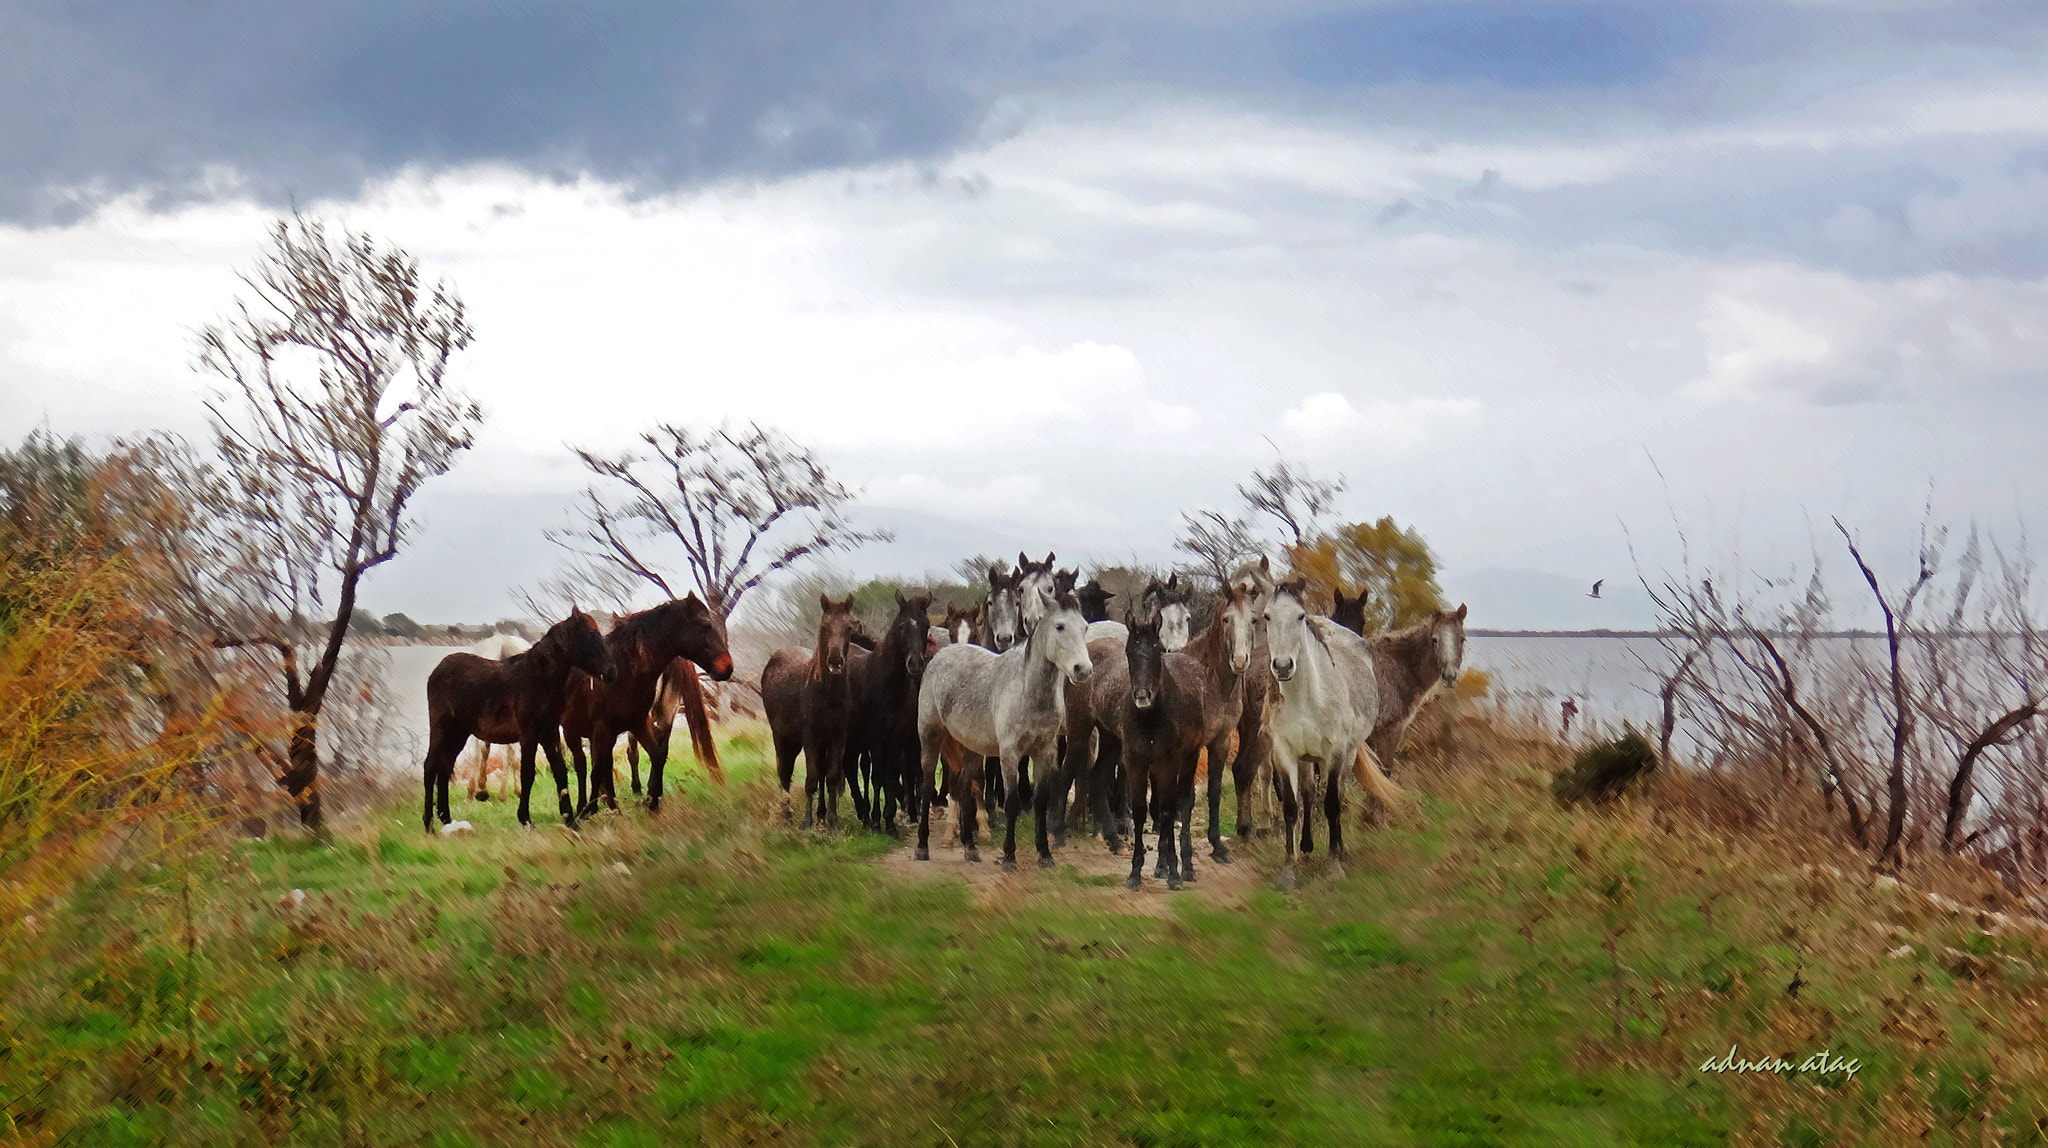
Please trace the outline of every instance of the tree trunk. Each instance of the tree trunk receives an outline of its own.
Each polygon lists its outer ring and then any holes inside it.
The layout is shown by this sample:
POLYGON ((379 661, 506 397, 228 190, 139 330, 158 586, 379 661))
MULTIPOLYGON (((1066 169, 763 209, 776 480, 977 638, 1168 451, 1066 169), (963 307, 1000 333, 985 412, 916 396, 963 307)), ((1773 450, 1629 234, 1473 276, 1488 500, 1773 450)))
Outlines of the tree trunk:
POLYGON ((2040 702, 2029 701, 1996 719, 1971 742, 1962 756, 1949 788, 1942 843, 1943 853, 1953 852, 1955 834, 1965 813, 1972 792, 1974 767, 1985 750, 2002 741, 2018 727, 2033 718, 2039 712, 2040 702))

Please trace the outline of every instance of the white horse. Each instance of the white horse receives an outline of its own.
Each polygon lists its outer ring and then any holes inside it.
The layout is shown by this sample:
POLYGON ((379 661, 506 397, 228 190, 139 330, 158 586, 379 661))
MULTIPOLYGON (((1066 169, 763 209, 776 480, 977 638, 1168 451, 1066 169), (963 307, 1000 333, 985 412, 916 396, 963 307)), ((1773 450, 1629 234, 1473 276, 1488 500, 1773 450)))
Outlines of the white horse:
POLYGON ((1021 634, 1030 634, 1045 611, 1044 602, 1054 600, 1059 596, 1059 589, 1055 586, 1054 553, 1049 552, 1042 563, 1033 563, 1020 551, 1017 575, 1020 604, 1021 634))
MULTIPOLYGON (((1301 602, 1306 580, 1297 579, 1275 586, 1263 612, 1272 674, 1281 696, 1270 717, 1272 767, 1279 786, 1287 836, 1286 859, 1278 884, 1284 891, 1295 886, 1294 856, 1300 770, 1304 761, 1322 762, 1327 780, 1325 803, 1334 878, 1344 875, 1342 768, 1363 753, 1380 716, 1380 693, 1371 648, 1364 639, 1328 619, 1309 615, 1301 602)), ((1374 796, 1393 805, 1406 796, 1375 767, 1366 769, 1360 779, 1374 796)))
POLYGON ((1157 617, 1163 647, 1169 651, 1181 651, 1191 640, 1191 614, 1187 601, 1191 586, 1179 583, 1177 571, 1164 583, 1153 580, 1142 590, 1140 604, 1146 616, 1157 617))
MULTIPOLYGON (((1025 757, 1057 767, 1056 742, 1064 721, 1063 679, 1077 684, 1088 679, 1093 669, 1084 638, 1087 625, 1071 592, 1058 600, 1041 591, 1038 623, 1024 643, 999 655, 972 645, 948 645, 938 650, 926 666, 917 704, 923 796, 916 859, 929 860, 930 805, 935 796, 934 769, 948 735, 969 754, 962 776, 954 781, 960 837, 968 860, 978 862, 972 789, 980 769, 975 756, 999 758, 1004 782, 1006 827, 1003 868, 1015 868, 1015 822, 1020 809, 1019 764, 1025 757)), ((1053 865, 1047 837, 1047 801, 1054 792, 1064 792, 1063 777, 1042 778, 1036 792, 1036 840, 1041 868, 1053 865)))
MULTIPOLYGON (((501 661, 515 654, 523 653, 531 648, 532 643, 514 634, 492 634, 467 647, 466 652, 488 659, 501 661)), ((472 800, 488 800, 490 796, 487 783, 492 745, 479 739, 471 796, 472 800)), ((517 781, 508 781, 507 790, 510 796, 516 796, 517 781)), ((516 746, 507 746, 507 760, 509 764, 516 746)))

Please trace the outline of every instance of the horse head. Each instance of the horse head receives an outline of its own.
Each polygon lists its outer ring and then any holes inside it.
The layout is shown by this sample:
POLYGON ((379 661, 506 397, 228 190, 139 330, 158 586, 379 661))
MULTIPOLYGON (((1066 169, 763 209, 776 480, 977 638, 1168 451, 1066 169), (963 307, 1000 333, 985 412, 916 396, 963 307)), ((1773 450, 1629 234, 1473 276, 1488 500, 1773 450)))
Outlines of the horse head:
POLYGON ((1131 703, 1138 710, 1149 710, 1159 696, 1164 673, 1164 659, 1166 652, 1161 640, 1161 629, 1157 617, 1141 619, 1131 616, 1126 621, 1128 632, 1125 646, 1129 675, 1131 703))
POLYGON ((1084 618, 1091 623, 1110 619, 1108 603, 1116 595, 1102 587, 1098 578, 1091 578, 1090 582, 1077 588, 1076 592, 1084 618))
POLYGON ((651 635, 670 655, 686 657, 700 666, 716 681, 730 680, 734 671, 725 621, 693 593, 682 599, 674 599, 648 612, 657 615, 655 631, 651 635))
POLYGON ((592 678, 608 684, 616 679, 617 663, 595 620, 572 604, 570 616, 550 627, 540 644, 553 646, 573 669, 581 670, 592 678))
POLYGON ((1022 611, 1022 573, 1014 570, 1006 574, 998 567, 990 567, 990 592, 984 604, 991 643, 996 652, 1004 652, 1017 642, 1023 632, 1022 611))
POLYGON ((850 649, 857 624, 852 612, 853 595, 849 595, 843 602, 835 602, 822 593, 819 598, 821 609, 814 665, 814 672, 837 678, 845 673, 850 649))
POLYGON ((1369 589, 1363 587, 1357 597, 1347 597, 1340 586, 1333 590, 1335 605, 1331 615, 1332 621, 1362 636, 1365 624, 1364 606, 1369 594, 1369 589))
POLYGON ((1246 565, 1229 580, 1245 590, 1251 598, 1255 612, 1263 612, 1277 585, 1272 575, 1269 557, 1262 555, 1256 566, 1246 565))
POLYGON ((1299 669, 1310 631, 1307 612, 1302 600, 1306 589, 1306 579, 1297 578, 1275 585, 1262 612, 1270 653, 1272 674, 1276 680, 1283 683, 1291 680, 1299 669))
POLYGON ((1455 689, 1460 674, 1465 645, 1465 623, 1468 607, 1462 603, 1455 611, 1436 610, 1432 619, 1431 636, 1441 684, 1445 689, 1455 689))
POLYGON ((946 609, 942 627, 951 643, 965 645, 971 642, 973 633, 982 613, 981 606, 961 607, 949 604, 946 609))
POLYGON ((906 673, 915 679, 922 673, 927 655, 927 641, 929 637, 931 596, 927 594, 918 594, 906 599, 899 590, 896 594, 897 614, 891 623, 890 634, 899 642, 904 653, 906 673))
POLYGON ((1183 650, 1191 639, 1191 614, 1188 601, 1191 584, 1180 583, 1176 571, 1164 584, 1155 578, 1149 582, 1141 596, 1141 605, 1147 616, 1158 621, 1163 646, 1170 651, 1183 650))
POLYGON ((1031 632, 1031 645, 1074 684, 1085 682, 1092 673, 1092 663, 1087 650, 1086 638, 1087 622, 1082 618, 1077 601, 1070 590, 1063 598, 1056 598, 1042 589, 1038 595, 1041 616, 1039 626, 1031 632))
MULTIPOLYGON (((1227 582, 1217 596, 1216 613, 1210 625, 1224 627, 1226 650, 1232 672, 1242 674, 1248 669, 1253 640, 1255 617, 1251 598, 1241 587, 1227 582)), ((1162 637, 1162 644, 1166 644, 1169 621, 1166 611, 1162 609, 1159 625, 1162 637)), ((1181 625, 1186 626, 1184 616, 1181 625)))
POLYGON ((1028 636, 1043 616, 1041 593, 1056 599, 1060 591, 1056 585, 1053 567, 1054 555, 1050 551, 1042 563, 1033 563, 1020 551, 1020 565, 1015 576, 1020 592, 1019 607, 1020 634, 1028 636))

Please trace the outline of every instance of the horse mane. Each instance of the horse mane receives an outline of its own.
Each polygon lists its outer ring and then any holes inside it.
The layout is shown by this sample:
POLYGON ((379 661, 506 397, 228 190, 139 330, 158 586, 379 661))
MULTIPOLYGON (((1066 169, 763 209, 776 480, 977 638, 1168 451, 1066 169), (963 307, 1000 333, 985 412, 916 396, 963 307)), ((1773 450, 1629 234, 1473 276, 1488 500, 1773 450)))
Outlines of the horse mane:
POLYGON ((1397 662, 1411 669, 1421 664, 1423 658, 1433 655, 1435 648, 1433 637, 1435 621, 1430 620, 1380 635, 1375 641, 1390 653, 1397 662))
POLYGON ((682 700, 682 707, 695 756, 711 778, 721 786, 727 784, 718 756, 696 667, 688 658, 679 658, 676 663, 681 669, 676 681, 682 700))

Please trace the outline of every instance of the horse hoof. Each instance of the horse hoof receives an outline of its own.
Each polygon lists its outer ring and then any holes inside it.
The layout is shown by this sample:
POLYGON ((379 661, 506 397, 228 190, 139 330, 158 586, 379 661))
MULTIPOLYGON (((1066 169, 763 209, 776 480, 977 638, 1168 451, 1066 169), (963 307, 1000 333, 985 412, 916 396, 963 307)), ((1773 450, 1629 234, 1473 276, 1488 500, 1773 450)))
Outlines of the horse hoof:
POLYGON ((1212 851, 1212 860, 1222 864, 1232 864, 1233 860, 1227 848, 1219 846, 1212 851))
POLYGON ((1015 858, 1011 856, 1006 856, 1000 860, 1000 867, 1003 872, 1009 873, 1013 873, 1017 871, 1017 866, 1015 858))
POLYGON ((1134 890, 1138 890, 1142 888, 1142 878, 1137 874, 1133 874, 1127 877, 1125 884, 1127 889, 1134 890))
POLYGON ((1183 883, 1180 879, 1170 876, 1167 880, 1167 888, 1171 891, 1180 891, 1183 887, 1183 883))
POLYGON ((1340 862, 1333 862, 1330 866, 1327 875, 1329 879, 1335 880, 1344 878, 1347 874, 1344 865, 1340 862))
POLYGON ((1052 869, 1056 867, 1056 863, 1053 857, 1049 855, 1041 855, 1038 859, 1038 867, 1042 869, 1052 869))
POLYGON ((930 861, 930 853, 928 847, 920 847, 915 850, 914 859, 920 861, 930 861))
POLYGON ((1196 881, 1196 876, 1195 872, 1192 868, 1188 868, 1182 874, 1182 880, 1187 883, 1192 883, 1196 881))
POLYGON ((981 858, 977 850, 969 848, 965 853, 965 861, 973 863, 979 863, 981 858))
POLYGON ((643 804, 649 814, 659 813, 660 801, 659 797, 650 796, 646 798, 643 804))
POLYGON ((1277 882, 1278 891, 1291 892, 1296 889, 1296 876, 1293 870, 1289 868, 1282 871, 1277 882))

